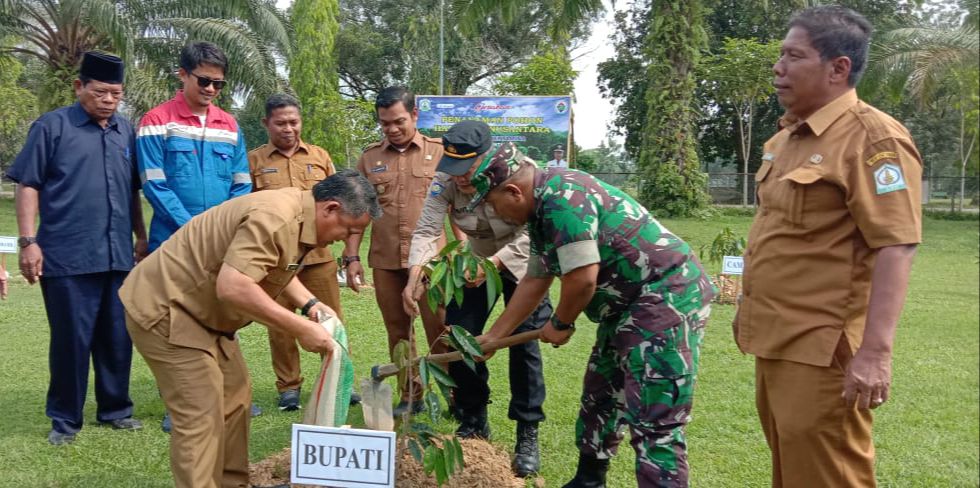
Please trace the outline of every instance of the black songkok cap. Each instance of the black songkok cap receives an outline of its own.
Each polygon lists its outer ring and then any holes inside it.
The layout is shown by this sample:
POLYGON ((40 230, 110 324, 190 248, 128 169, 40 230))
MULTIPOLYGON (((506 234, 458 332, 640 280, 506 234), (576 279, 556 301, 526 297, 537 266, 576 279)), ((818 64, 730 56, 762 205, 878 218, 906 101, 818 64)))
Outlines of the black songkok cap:
POLYGON ((111 84, 122 84, 124 79, 124 64, 120 58, 112 55, 93 51, 84 53, 79 72, 80 76, 89 78, 98 81, 111 84))

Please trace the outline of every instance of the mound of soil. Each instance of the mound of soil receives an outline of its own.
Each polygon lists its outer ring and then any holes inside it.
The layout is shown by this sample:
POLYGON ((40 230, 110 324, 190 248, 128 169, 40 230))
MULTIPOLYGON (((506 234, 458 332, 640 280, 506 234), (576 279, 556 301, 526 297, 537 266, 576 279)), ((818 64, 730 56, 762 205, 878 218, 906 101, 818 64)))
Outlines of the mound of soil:
MULTIPOLYGON (((512 474, 509 454, 482 440, 461 440, 466 466, 465 470, 451 478, 445 487, 452 488, 525 488, 525 481, 512 474)), ((290 473, 290 448, 286 449, 250 466, 250 483, 255 487, 305 487, 308 485, 293 485, 289 483, 290 473)), ((396 487, 401 488, 427 488, 437 486, 434 478, 426 476, 423 469, 408 452, 404 451, 398 461, 396 487)), ((544 486, 540 478, 535 485, 544 486)))

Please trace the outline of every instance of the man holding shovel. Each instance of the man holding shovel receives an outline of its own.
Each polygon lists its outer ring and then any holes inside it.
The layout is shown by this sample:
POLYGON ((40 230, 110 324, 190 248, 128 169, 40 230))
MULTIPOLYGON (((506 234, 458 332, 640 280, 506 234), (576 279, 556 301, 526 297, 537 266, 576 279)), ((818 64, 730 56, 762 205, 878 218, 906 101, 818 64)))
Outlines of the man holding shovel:
POLYGON ((348 169, 316 183, 311 192, 293 188, 258 192, 231 200, 204 212, 180 228, 128 276, 119 293, 126 310, 126 328, 154 375, 167 408, 172 415, 171 466, 176 487, 249 486, 247 449, 251 384, 235 331, 255 320, 295 337, 304 349, 329 355, 333 346, 330 334, 315 321, 319 315, 336 316, 332 309, 315 299, 314 295, 296 278, 308 253, 359 232, 381 214, 375 191, 366 178, 348 169), (275 302, 279 296, 287 297, 289 309, 275 302), (299 307, 307 319, 293 312, 299 307))
POLYGON ((523 162, 500 157, 481 162, 471 182, 477 190, 475 201, 485 200, 498 216, 515 225, 528 224, 530 251, 527 272, 502 315, 480 342, 507 337, 527 317, 547 293, 556 275, 561 281, 561 297, 554 314, 542 328, 541 340, 557 347, 566 343, 575 331, 575 321, 583 309, 590 320, 598 323, 597 336, 584 380, 581 411, 576 426, 576 439, 580 454, 576 477, 565 487, 604 487, 609 462, 622 438, 621 427, 628 424, 637 458, 636 475, 638 486, 687 486, 688 476, 684 427, 689 419, 698 364, 700 344, 715 290, 687 243, 672 234, 627 194, 582 172, 558 168, 539 169, 523 162))
MULTIPOLYGON (((509 302, 527 267, 529 244, 526 227, 505 222, 482 202, 470 207, 477 189, 469 182, 480 161, 501 158, 535 164, 517 151, 513 143, 504 143, 494 150, 489 125, 478 121, 463 121, 452 126, 442 139, 444 152, 413 235, 409 256, 410 271, 408 284, 403 291, 403 305, 407 314, 418 315, 417 303, 425 287, 420 286, 421 267, 439 252, 438 241, 443 232, 443 222, 448 212, 452 223, 467 235, 471 247, 477 255, 491 259, 501 273, 505 302, 509 302)), ((538 423, 544 419, 542 407, 545 397, 540 350, 536 340, 510 347, 510 375, 511 399, 508 416, 518 422, 513 468, 517 475, 525 477, 537 472, 540 467, 537 433, 538 423)), ((449 363, 449 372, 458 386, 452 391, 460 422, 457 434, 460 438, 490 437, 487 413, 490 391, 488 384, 489 372, 484 363, 478 363, 475 372, 460 362, 449 363)), ((446 310, 446 324, 461 326, 474 335, 481 335, 494 303, 488 303, 484 272, 481 268, 477 276, 470 276, 463 297, 464 307, 454 301, 446 310)), ((516 332, 540 329, 552 314, 551 302, 545 297, 530 316, 518 327, 516 332)))

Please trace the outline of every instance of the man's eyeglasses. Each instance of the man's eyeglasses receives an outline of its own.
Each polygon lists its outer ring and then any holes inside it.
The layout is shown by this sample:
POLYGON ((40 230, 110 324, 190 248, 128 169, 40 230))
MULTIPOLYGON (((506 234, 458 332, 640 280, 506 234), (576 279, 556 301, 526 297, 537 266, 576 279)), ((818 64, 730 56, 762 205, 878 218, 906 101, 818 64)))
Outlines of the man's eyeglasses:
POLYGON ((205 88, 209 86, 209 85, 213 85, 216 90, 220 90, 224 88, 227 84, 227 80, 216 80, 212 79, 189 72, 189 74, 193 76, 197 79, 197 83, 200 88, 205 88))

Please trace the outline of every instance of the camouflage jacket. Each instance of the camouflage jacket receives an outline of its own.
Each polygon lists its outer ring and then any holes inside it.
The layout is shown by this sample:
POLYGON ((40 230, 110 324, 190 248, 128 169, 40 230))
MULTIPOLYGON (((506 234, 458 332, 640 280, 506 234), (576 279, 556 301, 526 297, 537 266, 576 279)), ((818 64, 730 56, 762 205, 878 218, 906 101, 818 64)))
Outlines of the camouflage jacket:
POLYGON ((666 229, 632 198, 620 190, 579 171, 559 168, 548 168, 537 172, 534 183, 535 210, 528 223, 531 244, 528 274, 532 276, 561 275, 583 266, 599 262, 597 289, 585 311, 589 319, 600 323, 617 318, 641 295, 657 294, 653 303, 661 303, 684 316, 691 309, 709 303, 715 292, 710 280, 686 243, 666 229))

